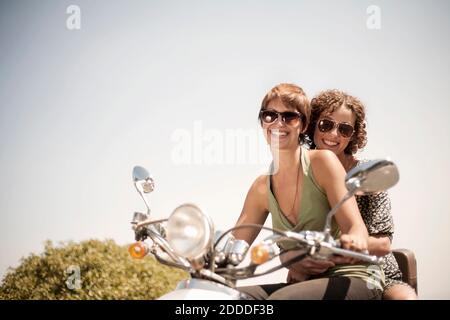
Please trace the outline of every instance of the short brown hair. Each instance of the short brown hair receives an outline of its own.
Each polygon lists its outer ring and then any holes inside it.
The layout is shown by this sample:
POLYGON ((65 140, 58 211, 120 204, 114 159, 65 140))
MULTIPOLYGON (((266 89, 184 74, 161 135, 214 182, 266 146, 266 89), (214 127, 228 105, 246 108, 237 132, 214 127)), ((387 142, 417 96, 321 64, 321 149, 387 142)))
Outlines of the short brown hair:
POLYGON ((365 146, 367 142, 367 137, 365 117, 365 108, 361 101, 357 98, 337 89, 323 91, 311 100, 311 119, 306 133, 309 145, 313 149, 316 147, 314 143, 314 134, 316 127, 316 123, 322 114, 330 114, 332 113, 342 106, 344 106, 352 111, 356 116, 354 128, 354 132, 348 145, 344 151, 347 154, 353 154, 357 151, 365 146))
MULTIPOLYGON (((303 131, 308 127, 311 111, 310 103, 305 93, 302 88, 294 84, 281 83, 270 90, 264 97, 261 106, 260 111, 266 110, 270 102, 275 99, 279 98, 286 107, 291 108, 297 111, 302 115, 302 119, 303 131)), ((302 143, 304 142, 304 133, 300 133, 299 142, 302 143)), ((263 121, 259 118, 261 126, 263 121)))

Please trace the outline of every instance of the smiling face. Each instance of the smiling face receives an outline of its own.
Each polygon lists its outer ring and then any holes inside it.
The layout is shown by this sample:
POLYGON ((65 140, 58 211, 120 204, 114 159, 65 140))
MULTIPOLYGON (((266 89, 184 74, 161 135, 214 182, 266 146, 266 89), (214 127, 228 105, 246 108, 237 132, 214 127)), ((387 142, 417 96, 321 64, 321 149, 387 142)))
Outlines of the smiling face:
MULTIPOLYGON (((337 126, 336 126, 331 130, 327 132, 322 132, 318 129, 316 124, 314 132, 314 143, 317 149, 321 149, 330 150, 338 156, 342 154, 353 137, 346 138, 339 134, 337 126)), ((321 114, 317 122, 323 119, 328 119, 332 120, 337 123, 345 123, 349 124, 354 127, 355 125, 356 115, 348 107, 342 106, 331 113, 325 113, 321 114)))
MULTIPOLYGON (((271 147, 275 147, 279 149, 291 149, 295 150, 299 144, 299 136, 303 129, 303 124, 301 119, 290 124, 287 124, 283 121, 279 118, 272 123, 268 124, 262 121, 262 126, 265 138, 268 143, 271 147)), ((281 112, 292 111, 298 112, 297 110, 288 107, 282 102, 280 98, 275 98, 268 103, 266 110, 272 110, 281 113, 281 112)))
MULTIPOLYGON (((332 89, 323 91, 311 100, 311 118, 308 126, 307 133, 311 148, 328 149, 334 152, 341 158, 342 154, 343 147, 345 155, 354 155, 357 151, 362 149, 367 143, 367 135, 365 119, 365 107, 359 99, 344 92, 336 89, 332 89), (337 127, 329 132, 318 132, 318 125, 322 119, 328 118, 332 121, 339 123, 348 123, 347 126, 341 124, 340 130, 344 136, 340 135, 336 133, 337 127), (349 126, 354 127, 349 129, 349 126)), ((334 125, 326 121, 322 121, 320 125, 323 131, 326 131, 334 125)))

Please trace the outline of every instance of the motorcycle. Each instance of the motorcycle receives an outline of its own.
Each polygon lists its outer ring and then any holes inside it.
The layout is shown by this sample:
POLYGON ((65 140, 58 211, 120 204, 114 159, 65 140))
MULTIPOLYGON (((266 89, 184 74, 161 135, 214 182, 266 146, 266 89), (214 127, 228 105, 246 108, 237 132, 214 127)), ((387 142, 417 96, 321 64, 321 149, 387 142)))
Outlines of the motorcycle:
POLYGON ((135 212, 131 223, 136 242, 129 247, 129 253, 134 258, 140 259, 151 253, 159 263, 185 270, 190 274, 190 278, 179 283, 174 291, 167 293, 158 299, 167 300, 250 300, 254 298, 236 290, 236 281, 262 276, 286 267, 307 257, 318 259, 327 259, 333 255, 349 257, 376 265, 381 264, 382 258, 371 255, 367 252, 356 252, 342 248, 339 241, 334 239, 331 234, 331 224, 332 218, 346 200, 353 196, 374 193, 386 190, 395 185, 399 179, 398 169, 392 161, 382 159, 370 161, 349 171, 346 176, 345 183, 348 191, 341 201, 329 211, 323 231, 283 231, 259 225, 239 225, 224 232, 214 231, 213 221, 197 205, 188 203, 178 206, 171 214, 168 219, 152 220, 150 216, 150 207, 146 194, 153 192, 155 185, 154 180, 145 168, 136 165, 133 170, 133 182, 147 209, 147 213, 135 212), (270 231, 271 235, 251 248, 244 240, 235 239, 231 232, 239 228, 256 228, 270 231), (274 259, 278 258, 294 249, 297 254, 288 259, 281 259, 272 267, 274 259), (241 265, 248 253, 251 261, 245 267, 241 265), (279 244, 289 242, 289 249, 280 249, 279 244), (145 240, 151 240, 149 245, 145 240))

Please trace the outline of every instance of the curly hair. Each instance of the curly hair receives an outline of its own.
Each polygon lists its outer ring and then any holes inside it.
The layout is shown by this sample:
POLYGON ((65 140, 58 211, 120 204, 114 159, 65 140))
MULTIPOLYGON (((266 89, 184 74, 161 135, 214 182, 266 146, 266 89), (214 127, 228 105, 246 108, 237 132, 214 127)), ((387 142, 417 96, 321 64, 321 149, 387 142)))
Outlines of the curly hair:
POLYGON ((311 119, 306 133, 307 137, 307 142, 312 150, 316 148, 314 141, 314 133, 316 126, 318 120, 322 114, 330 114, 332 113, 342 106, 346 107, 354 113, 356 117, 354 128, 354 132, 348 145, 343 152, 350 155, 355 153, 366 145, 367 141, 367 136, 365 116, 365 107, 359 99, 339 90, 334 89, 332 90, 327 90, 322 92, 311 100, 311 119))
MULTIPOLYGON (((303 128, 307 128, 310 119, 311 109, 309 100, 306 95, 302 88, 294 84, 281 83, 271 89, 265 96, 262 101, 260 111, 266 110, 270 102, 275 99, 280 99, 285 106, 294 110, 298 111, 302 116, 303 124, 302 122, 303 128)), ((302 144, 307 141, 305 139, 306 134, 302 132, 299 137, 299 143, 302 144)), ((258 116, 261 126, 262 124, 262 119, 258 116)))

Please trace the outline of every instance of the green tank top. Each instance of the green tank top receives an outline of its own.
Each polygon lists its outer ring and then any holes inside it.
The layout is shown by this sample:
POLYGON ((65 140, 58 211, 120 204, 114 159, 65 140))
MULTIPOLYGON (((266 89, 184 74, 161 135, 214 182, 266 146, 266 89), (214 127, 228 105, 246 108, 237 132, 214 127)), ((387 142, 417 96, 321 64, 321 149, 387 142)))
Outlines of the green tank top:
MULTIPOLYGON (((273 192, 271 185, 271 174, 268 175, 267 180, 269 203, 269 210, 271 214, 273 228, 285 231, 288 230, 297 232, 306 230, 315 231, 322 231, 325 224, 327 214, 331 209, 325 192, 317 183, 314 177, 310 163, 309 150, 301 146, 300 154, 303 176, 303 184, 301 192, 301 204, 300 202, 297 218, 297 224, 293 225, 282 212, 273 192)), ((375 265, 365 264, 355 264, 347 265, 338 265, 330 269, 325 273, 318 277, 324 277, 343 276, 361 278, 376 288, 382 289, 384 285, 384 275, 381 268, 375 265)), ((333 216, 331 234, 336 240, 340 235, 340 231, 334 217, 333 216)), ((289 242, 284 242, 279 245, 286 250, 290 247, 289 242)), ((273 173, 273 165, 272 163, 269 173, 273 173)))
MULTIPOLYGON (((322 231, 324 227, 327 215, 330 210, 330 206, 325 192, 316 182, 310 165, 309 152, 306 148, 301 147, 300 155, 303 172, 303 185, 301 197, 301 201, 297 217, 297 225, 293 225, 282 212, 272 190, 271 183, 271 175, 268 175, 267 179, 269 199, 269 210, 271 213, 273 227, 277 229, 284 230, 300 231, 305 230, 318 231, 322 231)), ((332 234, 334 238, 338 237, 340 233, 334 218, 332 219, 332 234)), ((272 173, 272 165, 271 170, 272 173)))

